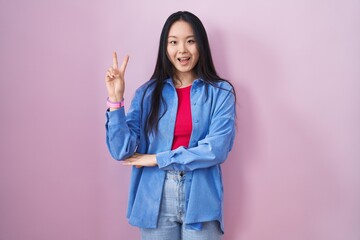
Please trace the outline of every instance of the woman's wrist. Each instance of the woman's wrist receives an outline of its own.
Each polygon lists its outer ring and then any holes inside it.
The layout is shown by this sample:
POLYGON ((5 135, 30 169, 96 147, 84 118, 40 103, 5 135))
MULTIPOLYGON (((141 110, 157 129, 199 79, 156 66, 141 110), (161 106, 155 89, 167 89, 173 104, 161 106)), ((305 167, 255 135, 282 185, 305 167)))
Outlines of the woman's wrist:
POLYGON ((110 102, 121 102, 123 100, 123 96, 121 95, 117 96, 109 96, 108 99, 110 102))
POLYGON ((107 105, 110 109, 110 111, 112 111, 118 109, 122 107, 124 107, 124 99, 123 99, 120 101, 112 101, 108 96, 107 101, 107 105))

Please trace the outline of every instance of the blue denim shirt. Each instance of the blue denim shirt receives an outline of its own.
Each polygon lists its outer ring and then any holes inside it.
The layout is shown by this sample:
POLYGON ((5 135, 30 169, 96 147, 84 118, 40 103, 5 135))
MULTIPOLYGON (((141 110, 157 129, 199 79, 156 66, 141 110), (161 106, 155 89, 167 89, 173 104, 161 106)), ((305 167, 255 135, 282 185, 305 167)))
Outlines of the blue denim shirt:
MULTIPOLYGON (((146 83, 137 90, 127 114, 125 114, 124 108, 106 113, 107 118, 106 125, 106 137, 107 145, 112 157, 117 160, 124 160, 137 152, 141 153, 156 154, 158 166, 154 167, 132 168, 127 216, 130 224, 143 228, 156 228, 166 170, 179 170, 186 171, 185 190, 186 208, 185 221, 186 227, 200 230, 202 222, 218 220, 223 231, 223 188, 220 164, 225 161, 232 147, 235 133, 235 101, 230 84, 224 81, 216 83, 217 87, 212 86, 199 79, 195 80, 191 88, 191 110, 193 125, 189 147, 180 147, 171 151, 178 103, 176 90, 170 78, 165 83, 162 94, 167 106, 167 111, 159 121, 158 134, 146 134, 144 128, 150 110, 151 94, 154 85, 151 80, 146 83), (143 108, 140 107, 144 93, 143 108)), ((164 111, 164 105, 161 105, 160 112, 164 111)))

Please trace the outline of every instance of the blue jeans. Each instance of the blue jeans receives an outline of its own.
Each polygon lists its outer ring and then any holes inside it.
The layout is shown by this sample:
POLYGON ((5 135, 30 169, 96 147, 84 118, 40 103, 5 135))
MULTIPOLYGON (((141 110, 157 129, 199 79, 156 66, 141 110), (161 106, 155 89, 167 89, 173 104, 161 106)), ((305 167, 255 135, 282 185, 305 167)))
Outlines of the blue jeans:
POLYGON ((158 222, 158 228, 154 229, 141 229, 141 239, 144 240, 221 240, 223 235, 220 229, 219 222, 217 221, 206 222, 202 223, 202 228, 200 231, 196 230, 186 229, 183 223, 185 216, 185 188, 184 184, 186 175, 178 171, 167 171, 161 203, 160 212, 158 222))

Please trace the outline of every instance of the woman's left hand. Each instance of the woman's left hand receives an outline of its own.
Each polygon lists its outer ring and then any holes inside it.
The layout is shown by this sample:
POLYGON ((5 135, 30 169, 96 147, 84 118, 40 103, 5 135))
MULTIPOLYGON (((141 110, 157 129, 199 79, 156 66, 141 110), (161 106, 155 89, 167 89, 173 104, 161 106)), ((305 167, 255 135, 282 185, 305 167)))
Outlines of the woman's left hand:
POLYGON ((157 165, 156 154, 143 154, 135 153, 135 154, 123 161, 123 165, 128 166, 135 166, 139 168, 144 167, 152 167, 157 165))

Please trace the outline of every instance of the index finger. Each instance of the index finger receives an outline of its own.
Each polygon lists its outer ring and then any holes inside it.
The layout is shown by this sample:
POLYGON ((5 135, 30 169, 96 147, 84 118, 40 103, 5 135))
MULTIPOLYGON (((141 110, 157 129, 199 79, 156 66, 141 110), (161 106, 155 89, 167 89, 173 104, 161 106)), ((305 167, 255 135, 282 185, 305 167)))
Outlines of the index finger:
POLYGON ((117 54, 114 50, 113 55, 113 68, 116 69, 118 68, 118 65, 117 54))

